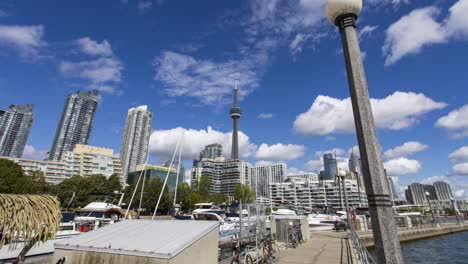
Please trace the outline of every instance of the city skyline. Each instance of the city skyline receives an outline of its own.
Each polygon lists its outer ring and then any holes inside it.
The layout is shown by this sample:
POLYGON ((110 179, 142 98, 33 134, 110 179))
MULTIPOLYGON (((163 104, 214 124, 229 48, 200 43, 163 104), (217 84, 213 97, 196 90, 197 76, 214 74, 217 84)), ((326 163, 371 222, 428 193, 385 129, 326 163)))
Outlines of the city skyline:
MULTIPOLYGON (((40 12, 32 4, 19 1, 5 1, 0 8, 7 16, 0 16, 0 45, 4 48, 1 59, 5 65, 11 65, 0 76, 0 109, 6 109, 9 104, 35 104, 35 119, 25 151, 29 157, 43 158, 51 145, 64 97, 78 90, 99 89, 101 96, 90 144, 119 150, 124 128, 126 109, 147 103, 158 121, 152 127, 151 159, 166 160, 173 150, 180 131, 184 128, 188 144, 184 144, 184 165, 188 168, 205 145, 216 143, 223 145, 225 156, 230 155, 231 123, 227 116, 231 103, 233 74, 239 69, 239 97, 244 112, 239 137, 240 157, 254 164, 263 160, 282 161, 298 171, 313 171, 322 169, 320 157, 326 152, 337 153, 340 166, 348 160, 350 148, 356 144, 352 119, 345 113, 349 111, 348 92, 340 48, 330 31, 335 30, 324 21, 322 6, 312 4, 303 9, 309 19, 298 24, 290 23, 290 32, 281 26, 268 38, 254 30, 275 28, 278 19, 287 22, 291 12, 278 13, 279 6, 263 9, 255 5, 258 1, 224 4, 209 1, 202 4, 208 12, 197 9, 195 4, 186 2, 186 8, 192 11, 185 17, 168 1, 155 2, 148 9, 138 9, 135 3, 104 1, 90 9, 91 1, 65 7, 51 1, 44 1, 40 12), (34 41, 15 46, 5 33, 6 28, 31 34, 34 41), (80 10, 87 21, 76 23, 75 10, 80 10), (91 10, 106 14, 106 21, 91 10), (87 30, 89 24, 100 25, 87 30), (176 71, 184 65, 187 71, 176 71)), ((374 100, 378 132, 389 176, 398 176, 399 194, 410 182, 450 181, 455 197, 466 198, 468 182, 462 175, 467 174, 468 150, 465 141, 467 113, 465 88, 466 77, 462 70, 468 67, 468 62, 458 55, 464 52, 466 27, 455 18, 466 5, 466 0, 443 3, 400 1, 375 1, 363 10, 367 15, 358 21, 371 96, 374 100), (425 21, 435 22, 434 35, 421 37, 415 46, 406 46, 404 22, 416 29, 425 21)), ((289 11, 301 5, 282 2, 281 7, 289 11)))

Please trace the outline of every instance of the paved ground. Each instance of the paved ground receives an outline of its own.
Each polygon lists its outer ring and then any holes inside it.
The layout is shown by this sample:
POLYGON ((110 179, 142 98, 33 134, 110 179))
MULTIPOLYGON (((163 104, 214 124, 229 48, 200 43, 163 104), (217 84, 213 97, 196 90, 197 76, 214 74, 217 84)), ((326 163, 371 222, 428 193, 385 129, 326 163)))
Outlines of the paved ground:
MULTIPOLYGON (((347 234, 345 232, 327 231, 322 231, 320 232, 312 232, 308 241, 300 245, 295 249, 282 249, 279 264, 310 264, 314 263, 329 264, 337 264, 341 263, 341 244, 342 237, 347 234)), ((343 263, 347 263, 346 250, 343 250, 343 263)), ((345 245, 344 241, 343 245, 345 245)))

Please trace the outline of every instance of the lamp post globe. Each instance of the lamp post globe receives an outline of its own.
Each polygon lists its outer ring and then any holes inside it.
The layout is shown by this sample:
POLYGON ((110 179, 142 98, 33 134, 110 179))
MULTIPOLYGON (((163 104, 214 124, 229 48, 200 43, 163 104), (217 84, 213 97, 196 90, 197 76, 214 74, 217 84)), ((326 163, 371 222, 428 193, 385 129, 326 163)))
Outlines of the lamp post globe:
POLYGON ((430 196, 430 193, 429 192, 425 192, 426 197, 427 196, 430 196))
POLYGON ((359 15, 361 11, 362 7, 362 0, 327 0, 326 6, 325 9, 325 13, 328 20, 333 24, 337 24, 337 18, 342 15, 347 14, 354 14, 357 18, 359 15))
POLYGON ((345 177, 346 175, 346 171, 343 169, 339 169, 338 174, 340 177, 345 177))

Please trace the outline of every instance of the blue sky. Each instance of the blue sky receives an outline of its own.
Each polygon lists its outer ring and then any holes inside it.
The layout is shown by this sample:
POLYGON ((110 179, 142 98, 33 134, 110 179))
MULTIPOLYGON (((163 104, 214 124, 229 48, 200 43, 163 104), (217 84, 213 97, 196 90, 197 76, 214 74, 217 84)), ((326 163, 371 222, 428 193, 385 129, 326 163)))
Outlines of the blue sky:
MULTIPOLYGON (((349 92, 338 30, 324 18, 324 0, 180 1, 173 0, 27 1, 4 0, 0 4, 0 108, 5 109, 11 104, 34 104, 35 119, 24 156, 41 159, 50 148, 66 95, 79 90, 99 89, 101 97, 90 143, 119 151, 127 109, 145 104, 154 114, 150 162, 157 163, 171 155, 179 136, 184 133, 184 157, 187 168, 204 145, 217 142, 225 145, 225 154, 229 155, 232 122, 228 115, 231 102, 234 74, 238 72, 243 115, 240 121, 240 156, 252 163, 284 161, 292 171, 315 171, 321 168, 320 154, 335 148, 342 167, 351 147, 357 145, 349 99, 349 92)), ((444 180, 451 183, 457 198, 468 198, 468 106, 467 102, 468 54, 466 47, 468 39, 468 0, 449 1, 401 0, 367 0, 364 5, 358 24, 360 43, 379 136, 387 170, 396 178, 401 189, 407 184, 415 181, 429 183, 435 180, 444 180)))

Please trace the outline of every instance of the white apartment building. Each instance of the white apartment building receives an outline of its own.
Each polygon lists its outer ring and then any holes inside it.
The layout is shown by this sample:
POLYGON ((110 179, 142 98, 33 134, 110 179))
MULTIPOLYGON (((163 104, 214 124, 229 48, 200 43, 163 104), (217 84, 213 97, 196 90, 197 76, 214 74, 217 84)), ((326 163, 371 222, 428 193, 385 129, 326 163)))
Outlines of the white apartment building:
POLYGON ((198 161, 197 166, 192 167, 191 176, 191 182, 192 184, 197 181, 203 176, 208 176, 211 180, 210 193, 222 193, 228 196, 231 202, 234 200, 234 186, 237 184, 245 184, 250 185, 251 174, 251 164, 242 160, 225 160, 224 157, 219 157, 214 159, 208 159, 204 158, 200 161, 198 161))
POLYGON ((65 179, 74 175, 78 175, 86 177, 95 174, 101 174, 109 178, 114 173, 118 174, 120 179, 122 180, 122 171, 121 162, 118 157, 113 155, 113 150, 105 148, 76 144, 74 150, 65 152, 61 161, 41 160, 33 160, 20 158, 6 157, 0 157, 11 160, 20 165, 24 173, 28 175, 35 171, 40 171, 44 173, 47 182, 55 184, 59 183, 65 179))
POLYGON ((113 155, 113 150, 111 149, 86 145, 76 144, 73 151, 65 152, 62 158, 62 162, 64 162, 69 171, 68 172, 73 175, 90 176, 94 174, 101 174, 109 178, 113 173, 118 174, 122 182, 123 180, 122 163, 118 157, 113 155))
POLYGON ((258 166, 251 168, 251 180, 250 184, 251 188, 255 191, 257 199, 262 198, 270 198, 270 191, 269 187, 270 183, 283 182, 286 178, 286 173, 287 169, 286 164, 282 163, 272 164, 262 166, 258 166))
MULTIPOLYGON (((273 183, 270 184, 271 190, 271 207, 277 207, 283 204, 294 204, 298 208, 303 208, 307 210, 313 210, 314 206, 330 206, 336 209, 343 209, 345 203, 343 193, 339 184, 333 180, 315 181, 311 181, 299 179, 287 182, 273 183)), ((348 200, 349 206, 354 207, 368 207, 367 197, 364 191, 358 191, 358 188, 356 180, 347 180, 345 182, 346 193, 348 200)))

